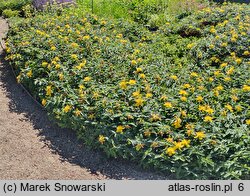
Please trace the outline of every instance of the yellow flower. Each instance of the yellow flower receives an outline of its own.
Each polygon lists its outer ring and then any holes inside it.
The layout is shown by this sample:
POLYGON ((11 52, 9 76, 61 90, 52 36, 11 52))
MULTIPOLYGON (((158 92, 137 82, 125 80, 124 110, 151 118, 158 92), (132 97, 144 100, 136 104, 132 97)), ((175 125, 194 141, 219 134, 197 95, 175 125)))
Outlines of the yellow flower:
POLYGON ((244 51, 243 55, 248 56, 250 55, 250 52, 248 51, 244 51))
POLYGON ((66 105, 63 109, 64 114, 65 113, 67 113, 71 110, 71 106, 70 105, 66 105))
POLYGON ((229 64, 227 63, 223 63, 219 66, 221 66, 221 68, 223 68, 227 66, 229 64))
POLYGON ((173 147, 177 150, 182 150, 180 149, 184 147, 184 146, 182 142, 174 142, 175 146, 173 147))
MULTIPOLYGON (((173 143, 174 139, 173 141, 173 138, 169 137, 165 139, 167 140, 166 141, 170 143, 173 143)), ((163 135, 163 134, 162 133, 162 135, 163 135)))
POLYGON ((186 117, 187 116, 187 112, 185 110, 181 110, 181 113, 182 117, 186 117))
POLYGON ((51 48, 52 51, 55 51, 56 49, 55 45, 54 47, 53 45, 51 48))
POLYGON ((172 78, 170 79, 176 80, 179 78, 175 75, 173 75, 169 77, 172 78))
POLYGON ((129 80, 128 84, 131 85, 135 85, 136 84, 136 80, 129 80))
POLYGON ((187 45, 187 49, 192 49, 193 48, 195 44, 193 43, 187 45))
POLYGON ((215 46, 212 44, 210 45, 209 46, 210 49, 214 49, 215 46))
POLYGON ((45 67, 49 64, 46 62, 42 62, 42 66, 45 67))
POLYGON ((216 31, 214 27, 213 26, 210 30, 210 33, 214 33, 212 34, 216 33, 216 31))
POLYGON ((180 90, 179 93, 180 95, 187 96, 189 94, 184 90, 180 90))
POLYGON ((192 141, 188 140, 185 139, 181 141, 182 145, 185 147, 190 147, 190 142, 192 141))
POLYGON ((61 73, 57 76, 59 76, 59 80, 63 80, 64 76, 63 73, 61 73))
POLYGON ((122 34, 119 34, 115 37, 120 38, 124 37, 123 36, 122 34))
POLYGON ((172 103, 170 102, 165 102, 164 105, 166 108, 172 108, 172 103))
POLYGON ((168 154, 168 156, 172 156, 176 153, 176 149, 173 147, 169 147, 168 149, 167 147, 166 154, 168 154))
POLYGON ((50 85, 46 87, 46 94, 47 96, 51 96, 52 92, 52 85, 51 87, 50 85))
POLYGON ((250 125, 250 119, 247 119, 246 122, 247 125, 250 125))
POLYGON ((225 42, 221 44, 222 47, 226 47, 228 44, 225 42))
POLYGON ((83 35, 83 40, 89 40, 90 38, 90 36, 88 35, 84 36, 83 35))
POLYGON ((196 72, 192 72, 191 75, 193 77, 198 77, 198 74, 196 72))
POLYGON ((186 102, 187 101, 187 97, 182 96, 181 98, 180 96, 181 101, 186 102))
POLYGON ((213 121, 213 117, 209 116, 205 116, 204 121, 205 122, 212 122, 213 121))
POLYGON ((182 120, 181 119, 177 117, 173 123, 174 127, 176 128, 180 128, 181 126, 181 125, 182 120))
POLYGON ((100 95, 99 94, 98 92, 94 92, 92 98, 97 99, 98 99, 100 95))
POLYGON ((200 102, 203 101, 203 97, 199 95, 199 96, 196 97, 196 101, 200 102))
POLYGON ((136 150, 138 151, 144 147, 144 145, 140 143, 136 145, 136 150))
POLYGON ((74 48, 78 48, 80 46, 76 43, 71 43, 71 47, 74 48))
POLYGON ((116 132, 119 133, 123 133, 123 130, 126 128, 124 126, 120 125, 118 127, 117 125, 116 132))
POLYGON ((79 57, 75 54, 72 54, 71 57, 72 59, 77 60, 78 58, 79 57))
POLYGON ((193 132, 194 131, 190 129, 189 128, 186 132, 188 136, 191 136, 193 132))
POLYGON ((143 106, 144 102, 145 101, 141 98, 139 98, 135 100, 135 106, 139 107, 142 106, 143 106))
POLYGON ((99 135, 98 141, 102 144, 104 144, 105 140, 106 140, 104 136, 103 135, 99 135))
POLYGON ((228 104, 224 107, 227 109, 231 112, 233 112, 233 107, 230 105, 228 104))
POLYGON ((196 138, 200 140, 204 139, 206 136, 204 132, 200 131, 198 132, 196 132, 196 136, 193 138, 196 138))
POLYGON ((152 142, 151 147, 153 148, 157 148, 159 146, 158 142, 152 142))
POLYGON ((161 116, 160 118, 159 114, 152 114, 150 120, 154 122, 154 121, 158 121, 161 120, 161 116))
POLYGON ((120 82, 119 85, 121 89, 125 90, 127 87, 127 82, 124 80, 120 82))
POLYGON ((47 102, 46 99, 42 99, 42 105, 45 106, 47 102))
POLYGON ((85 82, 89 82, 91 79, 91 77, 87 77, 89 76, 86 77, 82 80, 85 82))
POLYGON ((241 110, 242 112, 242 107, 240 105, 236 105, 238 106, 235 106, 236 111, 240 112, 241 110))
POLYGON ((131 65, 136 65, 137 64, 136 60, 132 60, 131 63, 131 65))
POLYGON ((143 71, 142 68, 137 68, 136 71, 136 73, 139 73, 143 71))
POLYGON ((206 110, 206 106, 200 105, 198 107, 199 112, 200 111, 205 111, 206 110))
POLYGON ((136 91, 132 93, 132 96, 136 97, 140 96, 140 91, 136 91))
POLYGON ((31 76, 32 78, 32 70, 31 70, 29 71, 28 71, 26 75, 30 78, 31 76))
POLYGON ((224 80, 226 82, 231 81, 231 78, 229 77, 225 77, 224 80))
POLYGON ((237 96, 233 95, 231 96, 233 97, 231 97, 234 102, 236 102, 239 98, 237 96))
POLYGON ((207 106, 205 110, 205 113, 206 111, 209 115, 210 114, 214 113, 214 110, 208 106, 207 106))
POLYGON ((81 115, 81 111, 78 109, 77 108, 74 112, 76 116, 80 116, 81 115))
POLYGON ((55 68, 58 69, 60 69, 61 65, 60 67, 60 64, 56 64, 55 68))
POLYGON ((146 93, 146 98, 150 98, 154 95, 152 93, 146 93))
POLYGON ((245 92, 250 91, 250 86, 246 85, 243 85, 242 90, 245 92))
POLYGON ((188 84, 184 84, 183 87, 184 88, 190 88, 191 86, 191 85, 187 83, 188 84))
POLYGON ((141 73, 143 74, 139 74, 139 78, 144 79, 146 78, 145 74, 141 73))
POLYGON ((240 58, 238 58, 234 61, 238 64, 240 64, 242 61, 242 59, 240 58))
POLYGON ((163 100, 164 101, 168 99, 166 95, 162 95, 160 98, 160 100, 163 100))
POLYGON ((149 137, 151 136, 151 132, 149 131, 145 131, 144 134, 144 136, 149 137))

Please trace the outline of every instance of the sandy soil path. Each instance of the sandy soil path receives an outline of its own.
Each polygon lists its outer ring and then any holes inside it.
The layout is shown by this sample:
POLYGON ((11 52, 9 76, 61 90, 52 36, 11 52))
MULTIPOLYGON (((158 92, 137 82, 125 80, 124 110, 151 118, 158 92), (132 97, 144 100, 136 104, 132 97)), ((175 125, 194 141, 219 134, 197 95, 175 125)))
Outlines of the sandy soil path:
MULTIPOLYGON (((10 66, 5 62, 2 48, 0 46, 0 179, 108 179, 166 179, 150 171, 146 171, 135 165, 121 160, 106 159, 102 153, 88 149, 77 140, 75 134, 72 130, 62 129, 51 122, 48 118, 45 111, 35 103, 33 99, 17 84, 11 70, 10 66)), ((8 27, 7 22, 0 18, 0 39, 2 39, 7 31, 8 27)))

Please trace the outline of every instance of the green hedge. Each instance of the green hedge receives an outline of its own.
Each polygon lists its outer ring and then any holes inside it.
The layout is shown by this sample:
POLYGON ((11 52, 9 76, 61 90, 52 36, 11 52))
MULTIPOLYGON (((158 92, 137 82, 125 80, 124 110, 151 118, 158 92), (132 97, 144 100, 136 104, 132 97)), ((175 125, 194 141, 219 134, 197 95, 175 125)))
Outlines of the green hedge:
POLYGON ((0 16, 5 9, 17 10, 21 10, 22 7, 26 5, 31 3, 33 1, 31 0, 0 0, 0 16))
POLYGON ((175 21, 171 21, 163 26, 156 32, 151 32, 136 23, 100 19, 95 16, 88 16, 80 18, 73 15, 53 16, 38 16, 31 20, 27 20, 18 25, 12 26, 7 43, 7 58, 12 64, 18 74, 17 81, 23 83, 43 105, 60 126, 71 128, 77 131, 78 137, 90 146, 100 148, 109 156, 134 160, 146 167, 153 167, 167 174, 174 173, 174 178, 185 179, 249 179, 250 169, 249 128, 250 124, 249 99, 250 88, 249 67, 250 58, 249 45, 249 6, 243 5, 229 4, 221 7, 204 9, 186 18, 175 21))

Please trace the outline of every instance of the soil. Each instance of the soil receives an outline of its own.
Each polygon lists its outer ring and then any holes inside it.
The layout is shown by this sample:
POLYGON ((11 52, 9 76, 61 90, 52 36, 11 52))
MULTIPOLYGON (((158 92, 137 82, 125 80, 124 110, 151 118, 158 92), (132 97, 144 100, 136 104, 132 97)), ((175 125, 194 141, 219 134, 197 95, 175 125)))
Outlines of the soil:
MULTIPOLYGON (((96 179, 160 179, 167 179, 167 178, 153 171, 145 170, 133 163, 123 160, 107 159, 103 153, 89 149, 78 140, 74 131, 67 129, 63 129, 59 127, 49 119, 45 110, 38 105, 16 81, 10 66, 4 59, 4 51, 0 46, 0 179, 20 179, 24 180, 33 179, 48 179, 52 180, 61 179, 83 179, 87 180, 96 179)), ((0 18, 0 40, 4 37, 8 29, 6 21, 0 18)))

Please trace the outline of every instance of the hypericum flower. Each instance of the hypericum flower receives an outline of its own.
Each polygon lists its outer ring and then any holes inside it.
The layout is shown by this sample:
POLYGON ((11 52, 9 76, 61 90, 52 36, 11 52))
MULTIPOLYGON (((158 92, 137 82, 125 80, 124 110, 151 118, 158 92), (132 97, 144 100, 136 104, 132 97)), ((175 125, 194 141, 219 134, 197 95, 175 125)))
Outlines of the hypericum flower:
POLYGON ((76 43, 71 43, 71 47, 74 48, 78 48, 80 46, 76 43))
POLYGON ((122 34, 119 34, 115 37, 120 38, 124 37, 123 36, 122 34))
POLYGON ((119 133, 123 133, 123 130, 126 128, 124 126, 120 125, 118 127, 117 125, 116 132, 119 133))
POLYGON ((42 99, 42 105, 45 106, 47 102, 46 99, 42 99))
POLYGON ((98 140, 101 144, 104 144, 105 140, 106 140, 104 136, 103 135, 99 135, 98 140))
POLYGON ((180 96, 181 101, 186 102, 187 101, 187 97, 182 96, 181 98, 180 96))
POLYGON ((238 58, 234 61, 238 64, 240 64, 242 61, 242 59, 240 58, 238 58))
POLYGON ((139 74, 139 78, 144 79, 146 78, 146 75, 142 73, 143 74, 139 74))
POLYGON ((140 143, 138 144, 137 144, 135 148, 136 148, 137 152, 138 151, 144 147, 144 145, 140 143))
POLYGON ((246 122, 247 125, 250 125, 250 119, 247 119, 246 122))
POLYGON ((189 94, 184 90, 180 90, 179 93, 180 95, 187 96, 189 94))
POLYGON ((214 27, 211 27, 210 32, 210 33, 214 33, 212 34, 216 33, 216 31, 214 27))
POLYGON ((176 153, 176 149, 173 147, 169 147, 168 149, 167 147, 166 154, 168 154, 168 156, 172 156, 176 153))
POLYGON ((132 60, 131 63, 131 65, 136 65, 137 63, 137 61, 136 60, 132 60))
POLYGON ((98 99, 100 95, 99 94, 98 92, 94 92, 92 96, 92 98, 97 99, 98 99))
POLYGON ((181 113, 182 117, 186 117, 187 116, 187 112, 185 110, 181 110, 181 113))
POLYGON ((224 42, 220 45, 223 47, 227 47, 228 45, 228 43, 224 42))
POLYGON ((231 81, 231 78, 230 77, 226 77, 225 76, 224 81, 227 82, 231 81))
POLYGON ((179 78, 175 75, 171 75, 170 78, 174 80, 177 80, 179 78))
POLYGON ((163 95, 160 97, 161 98, 159 99, 164 101, 168 99, 169 98, 165 95, 163 95))
POLYGON ((132 96, 137 97, 141 95, 140 92, 141 91, 136 91, 132 93, 132 96))
POLYGON ((223 63, 219 66, 222 68, 226 67, 228 64, 229 63, 223 63))
POLYGON ((64 114, 65 113, 67 113, 71 110, 71 106, 70 105, 66 105, 63 109, 64 114))
POLYGON ((164 105, 166 108, 172 108, 172 103, 170 102, 165 102, 164 105))
POLYGON ((186 132, 188 136, 191 136, 193 134, 193 130, 189 129, 186 131, 186 132))
POLYGON ((187 83, 183 85, 183 88, 190 88, 191 86, 191 85, 187 83))
POLYGON ((214 112, 214 110, 208 106, 207 106, 205 110, 205 112, 207 112, 209 114, 213 114, 214 112))
POLYGON ((228 104, 224 107, 227 109, 231 112, 233 112, 233 107, 230 105, 228 104))
POLYGON ((200 102, 203 101, 203 97, 199 95, 196 97, 196 101, 200 102))
POLYGON ((42 62, 42 66, 45 67, 49 64, 46 62, 42 62))
POLYGON ((137 68, 136 71, 136 73, 139 73, 143 71, 142 68, 137 68))
POLYGON ((204 121, 205 122, 212 122, 213 121, 213 117, 209 116, 205 116, 204 121))
POLYGON ((200 132, 196 132, 196 136, 193 138, 196 138, 200 140, 204 139, 206 136, 204 132, 202 131, 198 131, 200 132))
POLYGON ((56 64, 55 68, 58 69, 60 69, 61 65, 60 67, 60 64, 56 64))
POLYGON ((76 116, 80 116, 81 115, 81 111, 78 109, 77 108, 74 112, 76 116))
POLYGON ((174 141, 172 137, 168 137, 167 139, 166 137, 166 141, 170 143, 173 143, 174 141))
POLYGON ((235 106, 236 111, 240 112, 241 110, 242 112, 242 108, 241 105, 236 105, 238 106, 235 106))
POLYGON ((193 43, 187 45, 187 49, 192 49, 193 48, 195 44, 193 43))
POLYGON ((143 106, 144 102, 145 101, 141 98, 139 98, 135 100, 135 106, 139 107, 142 106, 143 106))
POLYGON ((152 114, 150 120, 153 121, 157 121, 161 120, 161 118, 159 114, 152 114))
POLYGON ((51 96, 52 92, 52 86, 50 85, 46 87, 46 94, 47 96, 51 96))
POLYGON ((244 51, 243 55, 248 56, 250 55, 250 52, 248 51, 244 51))
POLYGON ((190 75, 193 77, 198 77, 198 74, 196 72, 192 72, 190 75))
POLYGON ((55 51, 56 49, 55 45, 54 47, 53 45, 51 48, 52 51, 55 51))
POLYGON ((210 49, 214 49, 216 47, 212 44, 210 45, 209 46, 210 49))
POLYGON ((71 58, 75 60, 79 59, 77 58, 79 57, 75 54, 71 54, 71 58))
POLYGON ((242 90, 245 92, 250 91, 250 86, 248 85, 243 85, 242 90))
POLYGON ((234 67, 231 67, 227 72, 226 71, 227 75, 231 75, 234 71, 234 67))
POLYGON ((185 146, 181 143, 183 142, 174 142, 175 146, 173 147, 177 150, 180 150, 185 146))
POLYGON ((232 95, 231 97, 234 102, 235 102, 239 99, 236 95, 232 95))
POLYGON ((89 40, 90 38, 90 36, 88 35, 84 36, 83 35, 83 40, 89 40))
POLYGON ((87 77, 89 76, 86 77, 82 80, 85 82, 89 82, 91 79, 91 77, 87 77))
POLYGON ((190 142, 192 141, 188 140, 185 139, 181 141, 182 145, 185 147, 190 147, 190 142))
POLYGON ((124 80, 120 82, 119 85, 121 89, 125 90, 127 87, 127 82, 124 80))
POLYGON ((181 127, 181 123, 182 121, 178 116, 173 123, 174 127, 176 128, 180 128, 181 127))
POLYGON ((136 84, 136 80, 129 80, 128 84, 131 85, 135 85, 136 84))
POLYGON ((146 93, 146 98, 150 98, 154 95, 152 93, 146 93))
POLYGON ((205 111, 206 110, 206 106, 200 105, 198 107, 199 112, 200 111, 205 111))
POLYGON ((32 78, 32 70, 31 70, 29 71, 28 71, 26 75, 30 78, 31 76, 32 78))
POLYGON ((151 136, 151 132, 149 131, 145 131, 144 134, 144 136, 149 137, 151 136))

